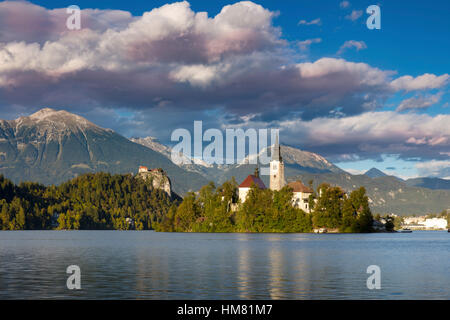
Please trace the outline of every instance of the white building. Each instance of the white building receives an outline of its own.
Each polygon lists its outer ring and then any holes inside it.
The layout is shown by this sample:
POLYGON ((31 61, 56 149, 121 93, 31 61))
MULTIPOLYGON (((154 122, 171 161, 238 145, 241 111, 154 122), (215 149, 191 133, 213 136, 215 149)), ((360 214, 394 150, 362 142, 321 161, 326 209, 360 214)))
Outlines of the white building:
POLYGON ((265 185, 259 176, 259 171, 260 170, 256 169, 254 175, 249 175, 239 186, 239 198, 242 204, 243 203, 244 203, 247 197, 247 195, 250 189, 253 184, 257 186, 258 188, 262 189, 266 189, 265 185))
POLYGON ((275 144, 273 148, 272 155, 272 159, 270 162, 270 189, 278 191, 282 189, 285 185, 284 167, 284 163, 281 154, 281 148, 279 144, 278 137, 277 135, 275 144))
POLYGON ((294 207, 299 208, 308 213, 310 212, 311 208, 309 208, 309 197, 313 194, 313 190, 310 188, 306 186, 300 181, 294 181, 296 182, 291 182, 287 185, 293 190, 293 194, 292 203, 294 207))
POLYGON ((147 172, 150 170, 148 168, 144 166, 140 166, 139 169, 138 173, 139 172, 140 173, 147 172))
POLYGON ((424 223, 426 229, 446 229, 447 227, 447 220, 443 218, 433 218, 429 219, 426 219, 424 223))

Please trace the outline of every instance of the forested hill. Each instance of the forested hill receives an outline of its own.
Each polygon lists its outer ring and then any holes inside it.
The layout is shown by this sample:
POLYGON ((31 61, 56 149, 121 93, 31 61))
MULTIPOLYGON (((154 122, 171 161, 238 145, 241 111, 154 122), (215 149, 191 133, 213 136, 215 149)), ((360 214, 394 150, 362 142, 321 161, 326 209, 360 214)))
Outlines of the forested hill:
POLYGON ((162 220, 169 210, 179 199, 176 195, 171 198, 163 191, 152 187, 151 182, 129 175, 113 175, 105 173, 85 174, 58 186, 47 186, 31 182, 15 185, 9 180, 0 175, 0 230, 35 230, 58 229, 87 229, 124 230, 135 229, 139 230, 152 229, 154 224, 162 220))

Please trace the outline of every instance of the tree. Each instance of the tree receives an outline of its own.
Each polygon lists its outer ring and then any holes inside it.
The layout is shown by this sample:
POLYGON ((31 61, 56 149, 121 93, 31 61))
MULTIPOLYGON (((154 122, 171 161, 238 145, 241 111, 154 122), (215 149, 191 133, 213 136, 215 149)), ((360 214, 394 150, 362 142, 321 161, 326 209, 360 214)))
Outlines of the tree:
POLYGON ((174 221, 175 225, 175 231, 183 231, 181 232, 191 231, 194 223, 200 216, 200 209, 197 204, 196 197, 194 193, 190 192, 186 196, 183 201, 178 208, 175 217, 174 221))
POLYGON ((338 187, 332 187, 327 184, 323 184, 319 186, 318 193, 319 195, 317 201, 314 206, 313 213, 313 223, 314 227, 321 228, 338 228, 341 223, 342 212, 342 208, 344 193, 342 189, 338 187))

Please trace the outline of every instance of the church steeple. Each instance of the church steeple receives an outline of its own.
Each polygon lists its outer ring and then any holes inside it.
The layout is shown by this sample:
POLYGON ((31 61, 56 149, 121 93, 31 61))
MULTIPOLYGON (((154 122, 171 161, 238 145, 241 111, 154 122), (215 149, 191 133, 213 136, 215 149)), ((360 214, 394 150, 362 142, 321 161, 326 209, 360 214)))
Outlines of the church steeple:
POLYGON ((275 144, 273 148, 272 156, 272 160, 270 162, 270 190, 281 190, 285 184, 284 173, 284 164, 281 155, 281 150, 278 136, 277 134, 275 144))
POLYGON ((282 160, 281 153, 281 149, 279 143, 279 138, 277 133, 275 144, 273 150, 272 160, 273 160, 281 162, 282 160))

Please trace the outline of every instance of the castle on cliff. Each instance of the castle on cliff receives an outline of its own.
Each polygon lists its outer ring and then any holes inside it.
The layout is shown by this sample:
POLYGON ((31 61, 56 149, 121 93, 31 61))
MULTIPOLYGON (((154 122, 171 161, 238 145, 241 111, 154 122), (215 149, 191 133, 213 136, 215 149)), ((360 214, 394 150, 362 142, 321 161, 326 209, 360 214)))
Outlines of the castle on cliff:
POLYGON ((145 166, 140 166, 139 169, 137 176, 138 176, 146 180, 150 179, 152 183, 153 188, 158 189, 160 189, 166 192, 169 196, 170 197, 172 196, 171 183, 170 179, 164 170, 160 168, 156 169, 150 169, 150 170, 145 166))

